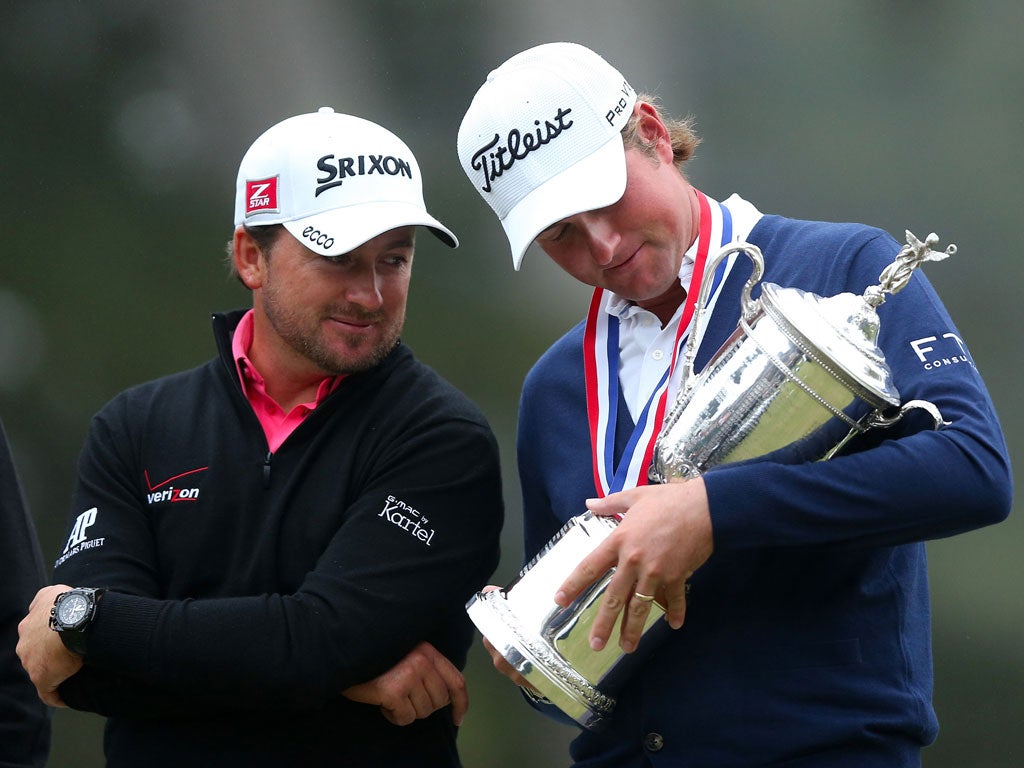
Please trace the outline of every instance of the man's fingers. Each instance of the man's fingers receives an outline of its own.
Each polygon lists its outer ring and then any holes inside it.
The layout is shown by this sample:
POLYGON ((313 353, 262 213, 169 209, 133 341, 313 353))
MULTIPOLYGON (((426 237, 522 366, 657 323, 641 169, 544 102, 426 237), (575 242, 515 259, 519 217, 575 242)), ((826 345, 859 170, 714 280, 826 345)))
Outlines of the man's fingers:
POLYGON ((424 717, 436 710, 448 705, 451 700, 449 688, 445 680, 438 673, 424 677, 419 691, 413 692, 420 695, 414 697, 414 705, 417 709, 418 717, 424 717))
MULTIPOLYGON (((622 614, 627 610, 634 591, 635 575, 630 572, 628 567, 620 566, 608 581, 598 607, 590 632, 590 645, 593 650, 600 651, 606 646, 622 614)), ((634 647, 624 648, 629 653, 634 647)))
POLYGON ((602 544, 584 558, 556 590, 554 597, 555 603, 562 607, 567 607, 591 585, 606 574, 615 564, 617 560, 617 555, 613 549, 602 544))
POLYGON ((623 514, 628 511, 633 499, 632 489, 628 489, 623 491, 617 492, 604 497, 587 499, 585 503, 586 508, 595 514, 601 516, 607 516, 619 514, 623 514))
POLYGON ((438 689, 431 690, 435 681, 424 680, 422 685, 412 689, 409 694, 409 701, 417 720, 427 717, 439 708, 447 705, 448 699, 446 692, 442 694, 438 689))
POLYGON ((406 655, 399 663, 377 678, 348 688, 342 694, 351 700, 379 706, 386 719, 397 725, 407 725, 418 719, 427 717, 436 711, 451 704, 453 719, 458 726, 468 709, 468 695, 462 672, 428 642, 422 642, 406 655))
POLYGON ((542 695, 540 691, 524 677, 502 656, 486 638, 483 638, 483 642, 492 659, 492 663, 496 670, 509 679, 519 687, 527 690, 538 696, 542 695))
POLYGON ((645 625, 654 603, 655 587, 640 588, 638 584, 633 594, 629 599, 626 610, 623 615, 620 639, 620 646, 624 652, 630 653, 638 647, 645 625))
POLYGON ((444 699, 439 706, 451 703, 453 720, 456 726, 460 726, 469 708, 468 690, 463 674, 447 658, 431 646, 433 653, 433 662, 443 688, 438 695, 444 699))
POLYGON ((403 726, 408 725, 416 720, 416 714, 415 709, 412 703, 409 699, 396 701, 392 707, 382 707, 381 711, 385 718, 394 725, 403 726))
POLYGON ((690 588, 686 580, 676 582, 664 590, 666 613, 666 617, 672 629, 679 629, 684 623, 687 606, 687 598, 690 588))
POLYGON ((492 664, 497 671, 509 679, 518 686, 529 685, 525 679, 497 650, 485 637, 483 643, 491 658, 492 664))
POLYGON ((436 676, 422 678, 413 683, 402 684, 402 695, 389 696, 382 710, 389 721, 397 725, 407 725, 418 719, 424 718, 448 704, 447 690, 440 678, 436 676))

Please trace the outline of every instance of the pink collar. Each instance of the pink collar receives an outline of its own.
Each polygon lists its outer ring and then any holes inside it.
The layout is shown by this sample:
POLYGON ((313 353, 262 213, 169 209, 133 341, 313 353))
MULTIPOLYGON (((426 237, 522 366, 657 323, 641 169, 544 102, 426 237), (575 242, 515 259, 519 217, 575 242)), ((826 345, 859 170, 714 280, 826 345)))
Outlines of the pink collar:
POLYGON ((232 351, 243 392, 254 411, 265 433, 270 451, 274 453, 296 427, 339 385, 344 375, 326 377, 320 382, 314 401, 296 405, 287 415, 278 403, 267 393, 264 379, 247 356, 253 340, 254 310, 249 310, 242 318, 235 329, 232 341, 232 351))

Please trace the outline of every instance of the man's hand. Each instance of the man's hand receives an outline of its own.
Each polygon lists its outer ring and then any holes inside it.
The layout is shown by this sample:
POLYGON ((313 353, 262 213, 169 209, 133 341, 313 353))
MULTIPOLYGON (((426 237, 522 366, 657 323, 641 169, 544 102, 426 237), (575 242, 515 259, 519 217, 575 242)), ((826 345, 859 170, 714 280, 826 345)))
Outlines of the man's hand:
POLYGON ((492 664, 496 670, 509 679, 518 686, 522 688, 528 688, 537 692, 533 688, 526 680, 495 648, 486 637, 482 637, 482 641, 485 648, 492 660, 492 664))
POLYGON ((385 718, 394 724, 402 726, 427 716, 450 703, 452 707, 452 717, 456 726, 460 726, 468 708, 468 693, 463 675, 448 659, 427 642, 421 642, 405 657, 389 670, 373 680, 347 688, 342 694, 351 700, 378 706, 385 718))
POLYGON ((52 630, 49 625, 50 613, 57 595, 70 589, 68 585, 53 585, 39 590, 30 605, 29 612, 19 624, 19 638, 16 651, 40 698, 47 706, 62 707, 67 706, 61 699, 57 690, 61 683, 79 671, 83 665, 83 658, 66 649, 58 633, 52 630))
POLYGON ((589 586, 613 567, 617 569, 606 589, 590 634, 591 647, 598 651, 604 647, 621 612, 623 618, 619 644, 626 653, 636 650, 651 602, 637 599, 636 594, 654 596, 666 610, 666 618, 674 629, 681 627, 685 618, 687 580, 712 554, 714 537, 703 478, 634 488, 587 501, 587 507, 595 514, 605 516, 618 514, 625 516, 617 528, 577 566, 555 593, 555 602, 565 608, 589 586))
MULTIPOLYGON (((494 667, 497 671, 509 679, 519 687, 528 690, 538 697, 542 694, 522 676, 504 657, 491 643, 485 636, 482 639, 484 647, 490 656, 494 667)), ((494 585, 489 585, 481 591, 487 592, 501 588, 494 585)))

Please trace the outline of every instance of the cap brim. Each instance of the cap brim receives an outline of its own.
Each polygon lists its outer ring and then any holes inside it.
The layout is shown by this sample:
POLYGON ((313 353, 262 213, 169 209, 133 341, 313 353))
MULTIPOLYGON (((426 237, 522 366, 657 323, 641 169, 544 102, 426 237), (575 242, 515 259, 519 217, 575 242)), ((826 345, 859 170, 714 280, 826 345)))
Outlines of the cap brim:
POLYGON ((336 256, 351 251, 377 236, 392 229, 405 226, 425 226, 446 245, 453 248, 458 247, 458 240, 454 233, 418 206, 403 202, 375 202, 332 209, 318 214, 283 223, 284 227, 305 246, 324 256, 336 256))
POLYGON ((620 135, 616 135, 597 150, 532 191, 517 204, 501 222, 510 244, 514 268, 518 271, 526 251, 537 236, 545 229, 562 219, 575 214, 611 205, 621 198, 625 190, 627 176, 624 146, 620 135))

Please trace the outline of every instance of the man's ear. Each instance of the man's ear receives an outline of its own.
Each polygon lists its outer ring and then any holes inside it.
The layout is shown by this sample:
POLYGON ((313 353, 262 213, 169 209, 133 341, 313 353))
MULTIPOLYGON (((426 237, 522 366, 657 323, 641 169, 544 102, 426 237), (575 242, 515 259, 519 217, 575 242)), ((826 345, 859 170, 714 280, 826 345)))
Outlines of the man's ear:
POLYGON ((240 226, 234 231, 233 244, 233 262, 239 278, 248 289, 255 290, 261 287, 265 262, 261 249, 254 239, 247 233, 244 227, 240 226))
POLYGON ((634 108, 635 112, 639 117, 638 136, 644 144, 656 148, 658 155, 665 159, 664 153, 667 149, 667 162, 673 162, 673 156, 671 139, 667 127, 659 115, 657 109, 647 102, 638 101, 634 108))

